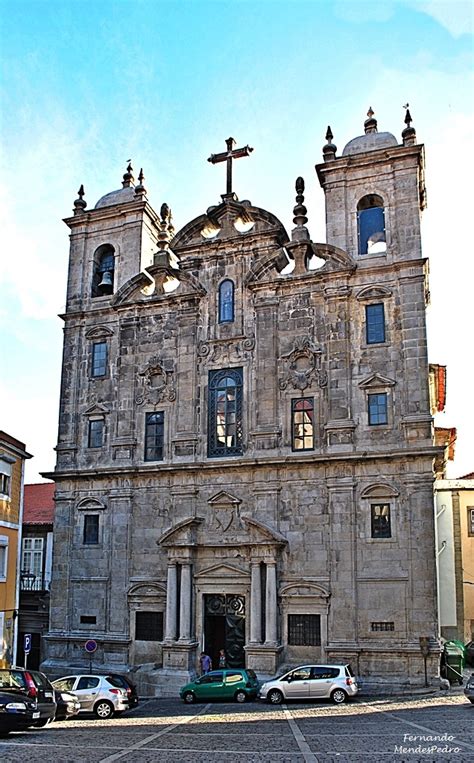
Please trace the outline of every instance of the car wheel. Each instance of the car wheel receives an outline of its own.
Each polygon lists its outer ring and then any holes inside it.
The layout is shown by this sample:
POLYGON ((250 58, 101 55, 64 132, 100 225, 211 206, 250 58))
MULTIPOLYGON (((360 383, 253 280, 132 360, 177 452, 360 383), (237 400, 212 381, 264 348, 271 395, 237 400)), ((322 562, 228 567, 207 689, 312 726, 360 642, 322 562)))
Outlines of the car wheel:
POLYGON ((195 695, 190 691, 189 691, 184 694, 183 699, 185 703, 190 704, 194 703, 195 701, 195 695))
POLYGON ((269 691, 267 695, 267 700, 272 704, 273 704, 277 705, 282 703, 284 698, 283 699, 283 694, 278 690, 274 689, 274 690, 269 691))
POLYGON ((44 727, 48 725, 52 722, 53 719, 52 718, 48 718, 39 721, 34 724, 36 728, 37 727, 41 727, 40 728, 44 727))
POLYGON ((98 718, 102 719, 106 719, 111 717, 114 713, 114 707, 112 703, 106 700, 100 700, 95 704, 94 709, 94 713, 98 718))
POLYGON ((345 691, 341 689, 335 689, 331 694, 331 698, 334 703, 337 704, 341 704, 347 701, 347 695, 345 691))
POLYGON ((470 702, 470 703, 474 704, 474 699, 472 698, 468 698, 470 702))
POLYGON ((243 691, 241 690, 236 692, 235 697, 234 697, 236 702, 241 703, 245 703, 247 699, 247 694, 243 691))

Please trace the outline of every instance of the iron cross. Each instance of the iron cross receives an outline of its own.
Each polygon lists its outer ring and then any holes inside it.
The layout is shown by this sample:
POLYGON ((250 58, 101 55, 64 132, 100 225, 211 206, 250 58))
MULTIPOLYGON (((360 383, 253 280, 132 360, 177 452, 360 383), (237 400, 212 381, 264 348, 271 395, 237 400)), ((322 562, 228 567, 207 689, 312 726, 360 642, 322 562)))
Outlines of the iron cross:
POLYGON ((233 159, 244 157, 249 155, 254 149, 248 145, 244 147, 236 149, 233 148, 237 142, 231 137, 226 140, 227 150, 228 151, 216 154, 212 154, 207 160, 213 164, 225 161, 227 162, 227 176, 226 195, 232 195, 232 163, 233 159))

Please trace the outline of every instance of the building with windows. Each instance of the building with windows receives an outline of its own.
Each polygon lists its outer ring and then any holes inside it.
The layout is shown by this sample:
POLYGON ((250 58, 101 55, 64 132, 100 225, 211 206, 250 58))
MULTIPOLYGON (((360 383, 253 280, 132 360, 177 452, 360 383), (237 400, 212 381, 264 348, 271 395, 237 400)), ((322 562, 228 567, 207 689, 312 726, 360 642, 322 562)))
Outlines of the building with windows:
POLYGON ((18 665, 25 665, 25 656, 23 648, 25 634, 31 634, 31 648, 26 662, 31 669, 38 669, 44 656, 43 647, 43 637, 49 630, 49 594, 52 564, 54 504, 54 483, 26 484, 24 488, 24 505, 22 529, 20 576, 20 590, 18 630, 19 634, 17 656, 18 665))
POLYGON ((24 444, 5 432, 0 430, 0 667, 10 667, 16 661, 17 635, 17 618, 19 602, 19 548, 21 536, 21 526, 23 511, 24 471, 25 460, 32 457, 26 452, 24 444))
POLYGON ((362 135, 350 141, 339 156, 330 129, 316 173, 326 201, 326 243, 314 243, 309 236, 302 178, 297 179, 292 233, 270 212, 238 198, 232 187, 232 161, 251 153, 228 139, 226 152, 210 156, 210 162, 227 162, 227 188, 220 201, 176 232, 167 203, 156 213, 149 203, 141 171, 136 185, 129 164, 121 187, 87 209, 82 185, 67 224, 71 231, 57 461, 54 563, 46 669, 63 673, 71 664, 89 664, 82 645, 90 637, 98 641, 94 664, 105 669, 136 669, 142 693, 172 693, 197 666, 201 649, 215 660, 222 647, 229 666, 246 666, 270 675, 280 666, 308 660, 349 661, 365 680, 425 681, 420 638, 429 638, 428 679, 436 680, 438 665, 432 462, 445 451, 434 443, 429 391, 425 312, 428 297, 427 264, 421 251, 420 215, 425 205, 424 154, 408 114, 400 142, 389 132, 380 132, 371 110, 362 135))

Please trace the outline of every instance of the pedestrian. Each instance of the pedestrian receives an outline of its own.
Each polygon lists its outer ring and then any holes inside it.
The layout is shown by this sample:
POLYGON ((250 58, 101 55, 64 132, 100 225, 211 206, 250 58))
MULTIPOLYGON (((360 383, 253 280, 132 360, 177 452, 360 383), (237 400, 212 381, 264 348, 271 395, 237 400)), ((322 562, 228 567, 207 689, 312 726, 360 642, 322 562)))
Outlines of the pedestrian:
POLYGON ((201 673, 202 675, 207 673, 211 670, 212 666, 211 658, 206 654, 202 651, 200 657, 200 661, 201 673))
POLYGON ((221 649, 219 653, 219 668, 225 668, 226 666, 226 659, 225 650, 223 649, 221 649))

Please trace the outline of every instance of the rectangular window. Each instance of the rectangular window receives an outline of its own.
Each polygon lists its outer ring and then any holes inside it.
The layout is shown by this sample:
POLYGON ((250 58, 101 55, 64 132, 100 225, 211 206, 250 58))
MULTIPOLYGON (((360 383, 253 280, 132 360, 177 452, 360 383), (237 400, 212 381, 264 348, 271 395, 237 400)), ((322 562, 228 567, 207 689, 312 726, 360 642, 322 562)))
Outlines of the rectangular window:
POLYGON ((468 535, 470 536, 474 536, 474 507, 469 507, 467 508, 468 514, 468 535))
POLYGON ((88 438, 88 448, 99 448, 103 446, 104 423, 104 419, 93 419, 89 421, 88 438))
POLYGON ((0 494, 4 495, 5 496, 10 496, 10 476, 3 473, 0 473, 0 494))
POLYGON ((368 415, 369 425, 373 425, 388 424, 388 418, 387 393, 380 393, 376 394, 368 394, 368 415))
POLYGON ((292 399, 292 449, 295 451, 312 450, 314 447, 314 403, 313 398, 301 398, 297 399, 292 399))
POLYGON ((92 360, 91 373, 92 377, 101 377, 106 375, 107 367, 107 342, 95 342, 92 347, 92 360))
POLYGON ((381 302, 380 304, 366 305, 366 340, 367 344, 385 343, 385 325, 384 306, 381 302))
POLYGON ((208 425, 208 456, 213 457, 239 455, 243 453, 242 409, 243 389, 243 368, 233 368, 228 370, 210 371, 209 376, 208 425))
POLYGON ((22 545, 21 576, 21 590, 42 590, 43 556, 43 552, 44 538, 24 537, 22 545))
POLYGON ((300 614, 288 615, 288 645, 321 646, 321 636, 320 615, 300 614))
POLYGON ((391 538, 391 528, 390 505, 385 503, 381 504, 371 504, 371 538, 391 538))
POLYGON ((99 514, 84 514, 83 537, 83 543, 86 545, 95 545, 99 543, 99 514))
POLYGON ((164 412, 146 413, 145 424, 145 461, 154 461, 163 460, 164 426, 164 412))
POLYGON ((145 641, 163 641, 163 612, 159 611, 137 611, 135 614, 135 639, 145 641))
POLYGON ((7 568, 8 546, 8 536, 0 536, 0 581, 5 581, 7 574, 7 568))
POLYGON ((96 623, 96 616, 86 615, 81 615, 80 618, 80 623, 82 624, 86 624, 95 625, 96 623))
POLYGON ((394 626, 394 622, 371 622, 371 631, 376 632, 386 632, 395 630, 394 626))

